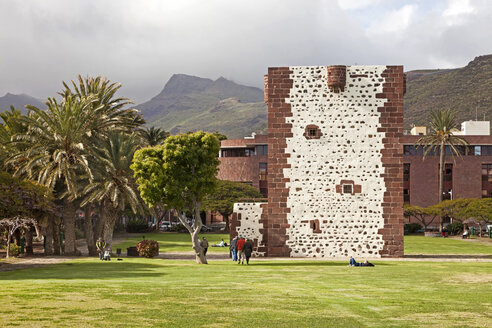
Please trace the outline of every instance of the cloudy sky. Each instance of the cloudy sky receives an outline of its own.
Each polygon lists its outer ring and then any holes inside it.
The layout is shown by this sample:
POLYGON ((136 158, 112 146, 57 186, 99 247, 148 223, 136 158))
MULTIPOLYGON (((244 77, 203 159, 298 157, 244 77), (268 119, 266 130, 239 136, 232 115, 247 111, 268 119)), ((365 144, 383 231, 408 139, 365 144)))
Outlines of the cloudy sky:
POLYGON ((42 99, 54 95, 61 87, 61 81, 74 79, 78 74, 101 75, 123 84, 122 94, 138 103, 147 100, 158 93, 173 73, 182 73, 215 79, 222 76, 240 83, 261 87, 268 66, 352 64, 404 64, 406 70, 421 68, 447 68, 464 66, 477 55, 492 54, 492 1, 486 0, 250 0, 69 0, 0 0, 0 97, 6 93, 26 93, 42 99))

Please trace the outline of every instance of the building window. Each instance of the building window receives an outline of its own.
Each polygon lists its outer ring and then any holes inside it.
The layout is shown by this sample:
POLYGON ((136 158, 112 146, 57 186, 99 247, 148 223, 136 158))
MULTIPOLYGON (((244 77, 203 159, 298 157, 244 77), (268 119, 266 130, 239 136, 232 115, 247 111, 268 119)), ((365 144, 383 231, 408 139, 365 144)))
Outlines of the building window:
POLYGON ((258 156, 267 155, 268 155, 268 146, 266 145, 260 145, 256 146, 256 153, 258 156))
POLYGON ((311 124, 306 126, 304 134, 303 134, 306 139, 320 139, 323 134, 322 133, 320 129, 317 125, 316 125, 311 124))
POLYGON ((247 157, 254 156, 255 154, 255 149, 253 148, 230 148, 226 149, 222 149, 222 157, 247 157))
POLYGON ((267 180, 268 163, 260 162, 259 165, 259 180, 261 181, 263 180, 267 180))
POLYGON ((482 197, 485 198, 492 197, 492 164, 482 164, 482 197))
POLYGON ((404 181, 409 181, 410 177, 410 165, 409 163, 405 163, 403 169, 403 175, 404 181))
POLYGON ((353 188, 352 190, 352 185, 350 184, 344 184, 343 187, 343 193, 346 194, 350 194, 354 193, 352 192, 353 188))
MULTIPOLYGON (((444 170, 443 173, 443 187, 442 192, 443 196, 443 200, 452 199, 453 179, 453 164, 445 164, 444 170)), ((439 177, 438 179, 438 184, 439 182, 439 177)))
POLYGON ((403 190, 404 202, 406 203, 410 203, 410 191, 409 189, 405 189, 403 190))

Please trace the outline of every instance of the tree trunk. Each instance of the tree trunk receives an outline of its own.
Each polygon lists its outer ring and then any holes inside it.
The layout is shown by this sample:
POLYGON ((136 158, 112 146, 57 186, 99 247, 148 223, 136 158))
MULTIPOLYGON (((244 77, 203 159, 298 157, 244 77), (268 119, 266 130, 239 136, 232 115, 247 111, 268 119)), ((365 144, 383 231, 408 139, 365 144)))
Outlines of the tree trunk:
POLYGON ((53 230, 53 255, 61 255, 61 251, 60 234, 60 224, 54 220, 52 220, 53 230))
POLYGON ((224 214, 226 213, 222 214, 221 212, 221 214, 225 220, 225 224, 226 223, 224 232, 230 232, 230 221, 229 216, 230 218, 230 214, 224 214))
MULTIPOLYGON (((445 157, 445 146, 443 142, 442 142, 440 146, 440 158, 439 179, 439 202, 440 204, 443 200, 443 174, 445 167, 444 161, 445 157)), ((442 232, 443 226, 443 218, 441 215, 440 217, 439 232, 442 232)))
POLYGON ((107 248, 111 248, 112 242, 115 223, 118 216, 118 210, 111 205, 108 205, 106 209, 104 210, 105 214, 104 223, 104 230, 103 234, 104 236, 104 240, 107 244, 107 248))
POLYGON ((32 255, 33 253, 33 234, 32 227, 28 227, 25 232, 25 254, 32 255))
POLYGON ((64 218, 63 216, 64 224, 65 250, 65 255, 70 256, 76 256, 76 247, 75 243, 76 239, 75 230, 75 210, 73 202, 65 201, 64 208, 64 218))
POLYGON ((39 223, 36 223, 34 226, 36 233, 36 237, 38 240, 39 241, 41 237, 41 233, 39 227, 39 223))
POLYGON ((48 221, 48 223, 45 229, 45 239, 44 244, 45 242, 45 247, 44 254, 47 255, 53 255, 53 220, 49 218, 48 221))
POLYGON ((198 236, 200 232, 203 225, 200 213, 201 204, 197 201, 194 205, 194 218, 192 238, 193 243, 193 247, 195 251, 196 255, 196 262, 199 264, 208 264, 206 257, 204 254, 204 250, 199 241, 198 236))
POLYGON ((104 209, 105 204, 104 203, 100 203, 98 209, 98 220, 95 229, 95 239, 102 238, 103 236, 103 231, 105 218, 104 209))
POLYGON ((10 256, 10 251, 11 237, 10 230, 7 235, 7 243, 6 258, 9 258, 10 256))
POLYGON ((93 256, 97 255, 95 244, 93 226, 91 211, 92 209, 90 205, 87 205, 84 210, 85 210, 85 232, 88 251, 89 256, 93 256))

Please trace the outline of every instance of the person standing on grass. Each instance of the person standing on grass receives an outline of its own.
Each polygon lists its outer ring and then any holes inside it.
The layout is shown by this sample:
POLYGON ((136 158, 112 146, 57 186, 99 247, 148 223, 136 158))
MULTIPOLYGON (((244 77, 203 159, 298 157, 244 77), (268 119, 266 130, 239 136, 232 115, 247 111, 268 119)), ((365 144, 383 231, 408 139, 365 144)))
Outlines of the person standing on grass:
POLYGON ((237 240, 238 240, 237 236, 233 238, 230 243, 230 249, 232 256, 232 258, 234 262, 237 261, 237 240))
POLYGON ((204 250, 204 255, 205 257, 209 246, 209 244, 206 238, 204 237, 203 237, 201 242, 200 245, 204 250))
POLYGON ((241 259, 244 263, 244 256, 243 247, 245 243, 245 239, 241 236, 240 236, 237 242, 238 261, 238 265, 239 264, 241 263, 241 259))
POLYGON ((252 254, 253 248, 253 243, 250 239, 246 239, 246 240, 243 246, 243 252, 246 259, 247 265, 249 265, 249 260, 252 254))
POLYGON ((104 250, 106 247, 107 246, 105 241, 103 241, 102 237, 99 237, 97 242, 96 243, 96 247, 97 251, 99 254, 99 259, 102 260, 103 260, 104 252, 104 250))

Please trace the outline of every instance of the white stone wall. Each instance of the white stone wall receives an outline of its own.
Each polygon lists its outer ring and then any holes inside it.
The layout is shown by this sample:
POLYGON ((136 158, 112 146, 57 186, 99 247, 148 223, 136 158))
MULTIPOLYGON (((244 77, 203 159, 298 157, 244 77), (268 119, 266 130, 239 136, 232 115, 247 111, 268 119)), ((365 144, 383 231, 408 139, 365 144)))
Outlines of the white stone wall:
MULTIPOLYGON (((381 160, 384 133, 377 132, 380 114, 376 109, 383 106, 386 99, 375 98, 377 93, 381 93, 384 80, 381 75, 387 66, 347 66, 347 79, 344 92, 336 93, 330 91, 327 84, 327 66, 318 67, 291 67, 293 83, 289 98, 285 101, 291 104, 293 116, 287 119, 287 123, 291 123, 293 136, 287 139, 286 153, 290 154, 288 161, 292 168, 284 169, 284 176, 291 179, 286 186, 290 189, 287 205, 290 209, 287 219, 290 226, 287 230, 288 239, 286 244, 292 249, 291 256, 298 257, 329 257, 352 256, 360 258, 378 257, 384 243, 378 229, 383 228, 382 206, 385 183, 381 175, 384 171, 381 160), (336 193, 335 187, 342 180, 353 180, 356 185, 361 185, 361 193, 353 195, 336 193), (311 124, 317 125, 321 129, 322 135, 320 139, 307 139, 303 136, 306 126, 311 124), (310 227, 309 220, 319 219, 321 233, 314 233, 310 227), (351 77, 351 75, 367 75, 367 77, 351 77)), ((244 212, 243 217, 250 215, 249 221, 242 219, 241 228, 257 231, 249 224, 256 222, 253 216, 260 211, 251 209, 244 212)))
MULTIPOLYGON (((261 226, 259 222, 261 218, 262 212, 261 204, 266 204, 264 203, 235 203, 233 208, 233 212, 241 215, 240 224, 236 229, 238 235, 252 240, 257 240, 257 246, 263 246, 263 236, 259 230, 261 226)), ((264 252, 259 252, 255 249, 252 256, 264 256, 264 252)))

